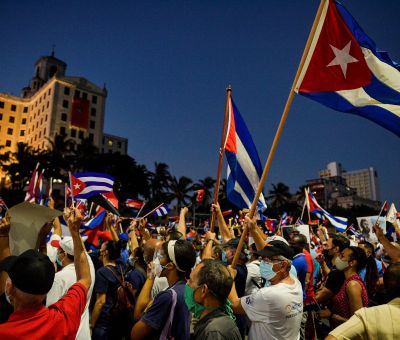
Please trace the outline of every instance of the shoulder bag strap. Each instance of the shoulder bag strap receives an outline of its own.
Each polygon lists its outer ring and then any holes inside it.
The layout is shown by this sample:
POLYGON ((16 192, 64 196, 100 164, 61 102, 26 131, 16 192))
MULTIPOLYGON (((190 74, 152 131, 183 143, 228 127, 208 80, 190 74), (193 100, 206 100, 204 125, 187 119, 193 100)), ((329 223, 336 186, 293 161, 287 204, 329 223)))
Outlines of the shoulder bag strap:
POLYGON ((173 290, 172 288, 168 290, 172 293, 172 300, 171 311, 169 315, 169 317, 160 335, 160 340, 165 340, 169 339, 170 332, 175 311, 175 308, 177 300, 177 294, 174 289, 173 290))

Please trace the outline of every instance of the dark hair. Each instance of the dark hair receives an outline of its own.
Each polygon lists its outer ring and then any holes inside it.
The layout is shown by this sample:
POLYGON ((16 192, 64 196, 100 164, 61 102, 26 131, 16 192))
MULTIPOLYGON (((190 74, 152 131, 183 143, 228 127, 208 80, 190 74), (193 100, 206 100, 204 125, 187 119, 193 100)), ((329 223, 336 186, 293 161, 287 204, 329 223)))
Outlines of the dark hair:
POLYGON ((307 242, 307 237, 302 234, 297 234, 293 236, 291 241, 294 243, 293 245, 303 248, 306 246, 307 242))
POLYGON ((400 284, 399 286, 400 278, 400 262, 395 262, 397 263, 393 263, 387 267, 384 273, 383 277, 384 285, 386 292, 392 299, 398 297, 400 297, 400 284))
POLYGON ((198 287, 206 283, 211 294, 215 296, 222 305, 227 298, 230 292, 233 284, 233 280, 229 272, 224 264, 220 261, 210 259, 206 259, 201 262, 203 265, 198 274, 198 287))
POLYGON ((346 248, 349 248, 350 246, 350 241, 344 236, 340 234, 334 234, 332 238, 332 243, 334 247, 339 247, 339 251, 341 252, 342 251, 346 248))
POLYGON ((222 258, 222 253, 223 249, 221 245, 215 245, 212 249, 213 254, 217 255, 219 260, 220 259, 222 258))
POLYGON ((356 268, 357 272, 358 272, 365 267, 366 267, 367 262, 367 258, 365 252, 361 248, 353 246, 349 246, 351 247, 346 247, 351 250, 350 260, 356 260, 357 262, 357 266, 356 268))
POLYGON ((176 230, 172 229, 168 231, 167 235, 169 238, 169 240, 179 240, 183 239, 183 234, 180 232, 176 230))
POLYGON ((113 261, 113 260, 117 260, 121 256, 120 252, 121 250, 119 240, 118 242, 112 241, 107 241, 106 243, 105 241, 106 247, 107 252, 108 250, 108 258, 113 261))
POLYGON ((144 260, 144 253, 142 248, 140 247, 136 247, 138 248, 135 248, 132 255, 137 258, 137 263, 142 267, 145 269, 147 268, 146 262, 144 260))
MULTIPOLYGON (((177 266, 184 272, 177 270, 178 277, 181 279, 185 279, 189 278, 191 271, 195 264, 196 260, 196 253, 193 247, 192 243, 186 240, 176 240, 174 247, 175 258, 177 266)), ((170 261, 172 260, 169 258, 168 249, 168 245, 171 240, 163 243, 162 247, 165 254, 170 261)))
POLYGON ((366 262, 366 270, 365 281, 367 289, 369 296, 371 296, 376 293, 376 289, 379 278, 379 273, 377 267, 377 266, 374 255, 374 248, 372 244, 366 241, 363 241, 359 243, 359 245, 361 244, 365 246, 371 252, 371 256, 367 257, 366 262))

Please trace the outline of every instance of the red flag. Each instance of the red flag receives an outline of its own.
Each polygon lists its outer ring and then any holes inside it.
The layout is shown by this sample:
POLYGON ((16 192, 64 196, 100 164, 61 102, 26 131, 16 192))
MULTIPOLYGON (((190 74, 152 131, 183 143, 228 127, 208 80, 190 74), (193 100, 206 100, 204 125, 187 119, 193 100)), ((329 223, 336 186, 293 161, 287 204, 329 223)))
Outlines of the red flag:
POLYGON ((197 203, 201 203, 203 201, 205 194, 205 190, 203 189, 198 189, 200 190, 196 190, 197 194, 196 201, 197 203))
POLYGON ((228 209, 230 210, 226 210, 222 212, 222 215, 225 216, 232 214, 232 209, 228 209))
POLYGON ((31 177, 25 198, 25 201, 32 202, 36 201, 35 200, 35 187, 37 182, 38 174, 38 170, 39 164, 38 162, 33 172, 31 177))
POLYGON ((118 200, 113 191, 109 191, 111 192, 102 193, 103 197, 104 196, 117 210, 119 206, 119 204, 118 200))
POLYGON ((71 125, 74 126, 81 128, 87 129, 88 128, 89 118, 89 103, 90 105, 89 100, 78 97, 74 97, 73 100, 72 104, 71 121, 71 125))
POLYGON ((136 209, 140 209, 144 206, 144 202, 143 202, 139 200, 132 199, 128 199, 125 201, 125 205, 128 207, 136 209))
POLYGON ((82 191, 83 191, 86 186, 86 185, 84 182, 72 175, 71 176, 71 184, 72 188, 71 188, 73 196, 75 197, 77 195, 82 191))

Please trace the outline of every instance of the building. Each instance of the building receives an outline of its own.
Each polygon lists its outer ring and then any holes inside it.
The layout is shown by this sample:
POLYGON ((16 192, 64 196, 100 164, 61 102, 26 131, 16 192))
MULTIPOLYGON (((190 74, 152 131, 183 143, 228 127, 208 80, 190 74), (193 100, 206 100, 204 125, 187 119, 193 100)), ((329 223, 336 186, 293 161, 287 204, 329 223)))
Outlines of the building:
POLYGON ((379 190, 377 176, 377 172, 371 167, 367 169, 348 171, 344 170, 341 164, 337 162, 330 162, 325 169, 319 170, 319 178, 307 180, 307 185, 313 193, 319 203, 326 209, 336 206, 347 208, 364 205, 374 209, 379 209, 380 205, 379 198, 379 190))
MULTIPOLYGON (((63 61, 56 58, 53 51, 50 56, 43 56, 38 59, 35 64, 34 74, 28 86, 24 87, 21 92, 21 96, 17 96, 0 92, 0 145, 4 146, 1 151, 3 153, 7 151, 16 152, 18 142, 23 142, 36 149, 45 149, 49 147, 49 140, 53 140, 56 134, 64 135, 78 144, 84 139, 89 139, 100 151, 104 149, 103 144, 105 109, 107 94, 107 88, 98 86, 84 77, 66 75, 67 64, 63 61)), ((113 136, 116 146, 121 142, 121 147, 116 150, 122 154, 127 154, 127 139, 113 136)))
POLYGON ((103 153, 108 153, 127 154, 128 143, 128 139, 126 138, 116 136, 108 134, 103 134, 102 144, 101 151, 103 153))
POLYGON ((343 178, 345 178, 348 185, 353 188, 357 189, 357 195, 363 198, 378 201, 380 200, 379 189, 378 176, 376 172, 373 167, 369 167, 369 168, 343 172, 343 178))

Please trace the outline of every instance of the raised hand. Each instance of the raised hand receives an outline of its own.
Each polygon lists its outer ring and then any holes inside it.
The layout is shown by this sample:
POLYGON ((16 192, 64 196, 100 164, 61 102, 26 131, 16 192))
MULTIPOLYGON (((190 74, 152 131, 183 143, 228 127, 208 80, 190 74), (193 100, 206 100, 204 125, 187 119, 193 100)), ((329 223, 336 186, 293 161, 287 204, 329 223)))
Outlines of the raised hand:
POLYGON ((64 211, 64 218, 67 223, 69 228, 71 232, 77 232, 79 233, 80 226, 83 219, 79 209, 75 208, 65 208, 64 211))

